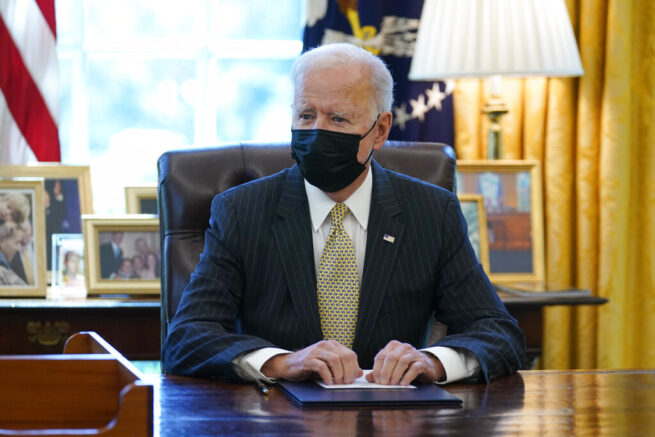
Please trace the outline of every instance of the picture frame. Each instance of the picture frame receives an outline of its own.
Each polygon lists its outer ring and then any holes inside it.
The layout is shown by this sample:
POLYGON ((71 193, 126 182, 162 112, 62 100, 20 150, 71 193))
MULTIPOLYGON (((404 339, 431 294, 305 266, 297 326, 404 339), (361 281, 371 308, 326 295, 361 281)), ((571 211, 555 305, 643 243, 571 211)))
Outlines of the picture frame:
POLYGON ((86 294, 85 274, 86 268, 84 261, 84 236, 81 234, 52 234, 52 264, 51 268, 52 276, 52 288, 73 290, 72 289, 83 290, 83 294, 86 294))
POLYGON ((44 194, 44 179, 16 179, 0 179, 0 297, 44 297, 47 293, 47 285, 45 243, 45 219, 44 194))
POLYGON ((543 212, 541 171, 539 162, 535 160, 490 160, 470 161, 462 160, 457 162, 456 189, 458 194, 481 194, 484 199, 487 227, 489 258, 489 277, 492 282, 543 281, 545 277, 543 212))
POLYGON ((44 178, 44 202, 48 203, 46 207, 46 226, 44 239, 46 246, 46 262, 47 274, 51 276, 52 254, 52 234, 59 233, 82 233, 82 227, 81 218, 82 214, 93 214, 92 190, 89 166, 67 165, 56 163, 35 163, 27 165, 0 165, 0 178, 28 177, 44 178))
POLYGON ((108 216, 83 215, 83 221, 85 245, 86 281, 88 295, 160 295, 160 284, 159 261, 160 254, 159 239, 159 220, 155 215, 133 214, 107 217, 108 216), (144 264, 140 268, 137 264, 138 254, 144 264), (145 243, 145 248, 141 248, 140 240, 145 243), (152 268, 147 271, 146 264, 152 268), (154 260, 152 254, 157 255, 154 260))
POLYGON ((478 259, 486 273, 489 274, 489 254, 486 215, 484 205, 484 197, 480 194, 460 194, 458 196, 463 214, 467 222, 468 228, 468 236, 478 259))
POLYGON ((149 214, 158 215, 157 195, 158 183, 151 183, 149 184, 145 184, 130 186, 125 186, 126 214, 149 214))

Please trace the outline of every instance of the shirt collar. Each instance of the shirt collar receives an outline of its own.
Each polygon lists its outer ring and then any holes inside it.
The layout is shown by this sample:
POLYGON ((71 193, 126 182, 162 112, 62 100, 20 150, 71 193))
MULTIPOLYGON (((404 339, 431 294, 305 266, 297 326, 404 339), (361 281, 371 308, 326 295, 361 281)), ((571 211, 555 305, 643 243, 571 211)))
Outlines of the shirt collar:
MULTIPOLYGON (((372 169, 370 166, 366 177, 361 186, 344 202, 348 207, 355 218, 363 229, 366 230, 368 223, 372 191, 372 169)), ((305 179, 304 181, 313 229, 316 233, 336 203, 324 192, 318 188, 312 185, 305 179)))

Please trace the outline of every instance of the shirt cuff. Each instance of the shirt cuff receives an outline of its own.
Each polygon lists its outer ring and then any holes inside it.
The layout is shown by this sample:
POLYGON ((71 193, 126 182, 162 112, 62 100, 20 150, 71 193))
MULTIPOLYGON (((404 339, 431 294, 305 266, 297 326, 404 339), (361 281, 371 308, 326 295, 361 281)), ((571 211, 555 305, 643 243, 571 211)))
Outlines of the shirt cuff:
POLYGON ((439 346, 422 349, 421 351, 429 353, 439 359, 444 368, 445 374, 445 378, 434 382, 440 384, 446 384, 461 380, 475 375, 479 372, 480 368, 479 364, 474 354, 468 350, 462 349, 457 350, 452 348, 439 346))
POLYGON ((289 353, 292 353, 290 351, 278 348, 270 347, 266 347, 250 352, 241 355, 233 359, 232 364, 235 371, 241 378, 252 381, 264 381, 270 383, 275 383, 275 378, 270 378, 261 373, 261 369, 266 362, 271 358, 278 355, 289 353))

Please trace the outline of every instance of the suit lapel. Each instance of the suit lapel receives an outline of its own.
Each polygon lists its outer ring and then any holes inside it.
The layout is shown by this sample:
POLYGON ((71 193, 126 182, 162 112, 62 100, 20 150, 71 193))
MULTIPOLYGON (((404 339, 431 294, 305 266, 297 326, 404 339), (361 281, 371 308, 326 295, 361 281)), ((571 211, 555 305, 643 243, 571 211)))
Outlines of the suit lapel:
POLYGON ((372 164, 373 174, 373 186, 368 228, 364 272, 360 289, 360 297, 359 312, 355 338, 353 347, 357 350, 362 350, 370 340, 374 332, 375 322, 385 297, 387 286, 391 277, 397 256, 402 245, 405 234, 405 226, 400 217, 401 210, 392 185, 384 169, 373 160, 372 164))
POLYGON ((303 178, 297 166, 294 165, 290 170, 285 181, 276 213, 278 217, 272 228, 275 240, 278 247, 284 271, 294 307, 298 317, 306 327, 304 333, 307 343, 311 344, 322 339, 316 292, 316 286, 311 222, 303 178))

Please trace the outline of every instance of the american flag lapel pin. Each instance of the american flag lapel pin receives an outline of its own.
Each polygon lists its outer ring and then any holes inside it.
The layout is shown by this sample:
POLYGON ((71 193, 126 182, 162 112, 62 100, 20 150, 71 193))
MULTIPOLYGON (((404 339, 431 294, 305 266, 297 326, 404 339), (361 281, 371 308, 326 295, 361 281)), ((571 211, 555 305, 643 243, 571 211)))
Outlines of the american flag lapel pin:
POLYGON ((385 241, 390 243, 394 243, 395 241, 395 237, 391 235, 387 234, 384 234, 383 239, 385 241))

